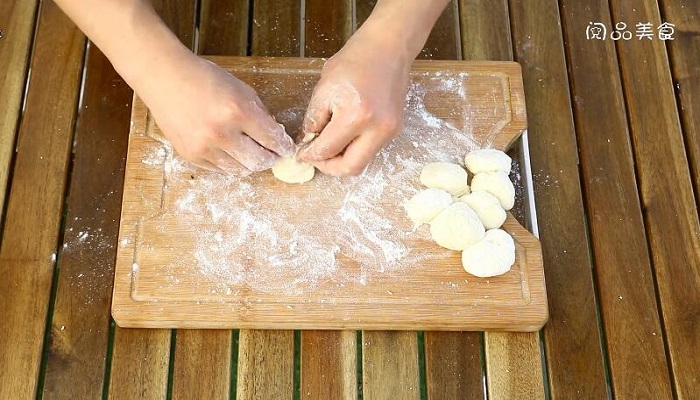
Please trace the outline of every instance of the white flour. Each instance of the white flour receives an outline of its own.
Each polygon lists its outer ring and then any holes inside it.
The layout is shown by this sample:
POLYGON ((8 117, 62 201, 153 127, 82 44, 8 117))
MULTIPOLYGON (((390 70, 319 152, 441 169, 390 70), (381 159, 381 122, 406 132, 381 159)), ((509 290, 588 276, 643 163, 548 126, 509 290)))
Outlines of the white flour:
MULTIPOLYGON (((454 106, 465 104, 468 94, 461 77, 421 78, 420 84, 412 84, 408 95, 403 133, 383 150, 359 178, 334 178, 317 173, 316 178, 293 192, 280 190, 284 184, 272 182, 269 171, 242 178, 201 172, 189 166, 164 147, 157 147, 142 163, 155 168, 164 168, 166 185, 179 195, 165 200, 165 209, 177 215, 178 223, 194 233, 194 254, 183 253, 179 258, 163 268, 169 285, 177 286, 181 278, 177 273, 187 266, 198 269, 207 292, 234 296, 247 289, 270 293, 302 293, 319 288, 322 281, 332 281, 338 289, 351 281, 366 284, 370 276, 402 277, 408 268, 438 253, 422 254, 411 253, 410 241, 429 237, 425 227, 414 232, 401 204, 420 189, 419 174, 424 164, 435 161, 461 162, 465 154, 478 146, 471 138, 468 112, 452 110, 451 115, 467 115, 457 128, 426 108, 425 96, 448 94, 461 100, 454 106), (314 209, 309 206, 313 204, 321 205, 314 209)), ((279 111, 275 116, 279 122, 298 126, 306 110, 294 108, 279 111)), ((130 245, 128 239, 120 245, 130 245)))

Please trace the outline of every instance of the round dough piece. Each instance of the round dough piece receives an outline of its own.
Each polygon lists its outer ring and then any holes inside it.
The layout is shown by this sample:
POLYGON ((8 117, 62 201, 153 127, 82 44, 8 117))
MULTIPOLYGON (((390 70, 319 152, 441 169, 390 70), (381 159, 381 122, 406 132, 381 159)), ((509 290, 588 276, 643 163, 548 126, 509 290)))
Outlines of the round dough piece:
POLYGON ((448 249, 459 251, 463 250, 482 239, 485 233, 485 229, 478 216, 474 210, 464 203, 460 202, 455 202, 436 216, 431 223, 430 232, 433 239, 439 245, 448 249))
POLYGON ((470 206, 477 214, 487 230, 501 227, 505 221, 507 216, 505 211, 502 207, 499 200, 492 194, 483 190, 479 190, 461 197, 459 200, 470 206))
POLYGON ((286 183, 297 184, 308 182, 314 177, 315 169, 312 165, 298 161, 295 157, 280 157, 272 167, 272 173, 277 179, 286 183))
POLYGON ((486 232, 484 238, 475 244, 464 250, 462 254, 462 262, 464 270, 469 273, 478 277, 491 277, 503 274, 509 271, 515 262, 515 246, 513 238, 506 232, 500 229, 491 229, 486 232))
POLYGON ((500 171, 494 172, 482 172, 477 174, 472 178, 471 187, 473 191, 486 191, 497 197, 501 205, 505 210, 509 210, 513 207, 515 198, 515 189, 507 173, 500 171))
POLYGON ((469 192, 468 177, 467 171, 463 169, 460 165, 444 162, 434 162, 424 166, 420 176, 420 180, 423 185, 429 188, 436 188, 441 189, 455 196, 460 196, 469 192))
POLYGON ((443 190, 434 188, 428 188, 417 193, 409 200, 405 203, 404 207, 408 216, 413 222, 415 226, 419 226, 425 223, 429 223, 443 210, 453 203, 452 196, 443 190))
POLYGON ((473 151, 466 155, 465 160, 465 165, 469 171, 473 174, 484 172, 492 172, 499 171, 509 173, 511 169, 512 160, 507 154, 499 150, 493 149, 479 149, 473 151))

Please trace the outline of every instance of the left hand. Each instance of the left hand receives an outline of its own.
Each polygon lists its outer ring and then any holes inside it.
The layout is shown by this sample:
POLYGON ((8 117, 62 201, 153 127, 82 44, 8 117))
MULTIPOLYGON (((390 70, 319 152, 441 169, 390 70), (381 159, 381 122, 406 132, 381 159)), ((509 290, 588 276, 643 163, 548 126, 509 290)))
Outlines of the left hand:
POLYGON ((326 62, 322 71, 321 78, 314 91, 305 117, 303 129, 305 134, 315 133, 319 136, 299 152, 298 159, 312 164, 324 173, 337 176, 359 175, 383 146, 400 133, 402 127, 404 105, 412 59, 399 54, 396 47, 368 38, 352 38, 344 48, 326 62))

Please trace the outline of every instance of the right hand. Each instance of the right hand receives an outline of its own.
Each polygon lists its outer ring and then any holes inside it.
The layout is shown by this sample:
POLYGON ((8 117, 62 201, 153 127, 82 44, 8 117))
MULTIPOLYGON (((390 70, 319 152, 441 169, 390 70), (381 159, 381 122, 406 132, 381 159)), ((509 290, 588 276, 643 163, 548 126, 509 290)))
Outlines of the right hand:
POLYGON ((141 91, 137 91, 148 106, 157 124, 180 156, 199 167, 228 174, 245 175, 270 168, 279 156, 289 156, 294 154, 295 144, 282 125, 277 123, 265 108, 254 89, 214 64, 191 54, 178 62, 175 74, 156 77, 141 91))

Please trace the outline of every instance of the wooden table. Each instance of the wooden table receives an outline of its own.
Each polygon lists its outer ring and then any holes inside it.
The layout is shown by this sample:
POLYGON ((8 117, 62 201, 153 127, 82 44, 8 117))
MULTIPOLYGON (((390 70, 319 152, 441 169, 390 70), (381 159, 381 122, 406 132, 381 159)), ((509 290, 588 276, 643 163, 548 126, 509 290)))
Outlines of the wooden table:
MULTIPOLYGON (((501 333, 127 330, 114 327, 109 310, 132 93, 104 58, 50 1, 6 0, 0 3, 0 210, 3 220, 0 274, 0 399, 59 398, 82 399, 234 398, 401 399, 501 399, 696 398, 700 382, 700 76, 700 2, 693 0, 495 0, 458 0, 445 10, 422 54, 421 58, 515 60, 522 63, 528 110, 530 148, 539 230, 543 246, 551 319, 541 332, 534 334, 501 333), (674 40, 586 40, 586 29, 590 21, 607 24, 649 22, 660 26, 662 20, 675 24, 674 40)), ((374 2, 361 0, 158 0, 157 9, 185 44, 204 54, 328 57, 336 51, 370 12, 374 2)))

